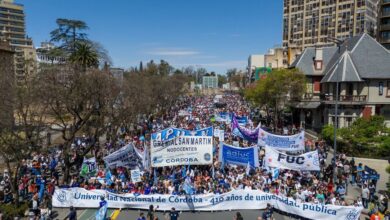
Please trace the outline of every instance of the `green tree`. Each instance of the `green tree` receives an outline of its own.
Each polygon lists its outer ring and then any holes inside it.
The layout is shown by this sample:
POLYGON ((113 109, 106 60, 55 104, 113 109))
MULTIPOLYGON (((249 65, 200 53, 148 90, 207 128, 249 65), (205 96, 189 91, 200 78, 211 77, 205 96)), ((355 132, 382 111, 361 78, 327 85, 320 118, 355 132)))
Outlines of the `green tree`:
POLYGON ((77 42, 87 40, 87 35, 83 31, 87 30, 88 28, 87 24, 83 21, 79 20, 75 20, 60 18, 56 20, 58 27, 58 28, 54 30, 50 33, 52 42, 57 42, 61 44, 61 46, 59 46, 69 52, 72 52, 76 50, 76 44, 77 42))
POLYGON ((224 86, 222 85, 227 83, 227 77, 224 75, 218 74, 218 86, 220 87, 224 86))
POLYGON ((273 119, 275 128, 276 128, 280 117, 281 110, 283 110, 286 106, 291 104, 292 102, 301 98, 305 90, 305 85, 306 81, 305 77, 303 73, 296 69, 278 69, 274 70, 264 79, 257 81, 255 85, 246 89, 245 92, 245 97, 254 104, 264 108, 269 116, 271 108, 273 111, 273 119))
POLYGON ((233 76, 237 75, 237 71, 238 72, 236 68, 232 68, 234 69, 228 69, 226 73, 226 75, 228 78, 229 79, 233 76))
POLYGON ((159 66, 158 64, 158 69, 159 75, 165 76, 169 75, 172 71, 173 69, 169 64, 169 63, 163 60, 161 60, 159 66))
POLYGON ((145 71, 148 75, 157 75, 158 73, 158 65, 155 64, 153 60, 150 61, 149 63, 148 61, 145 71))
POLYGON ((97 52, 90 45, 86 43, 77 43, 76 46, 76 50, 70 55, 69 60, 70 62, 77 65, 81 67, 84 72, 88 69, 86 68, 94 67, 98 67, 99 63, 99 56, 97 52))

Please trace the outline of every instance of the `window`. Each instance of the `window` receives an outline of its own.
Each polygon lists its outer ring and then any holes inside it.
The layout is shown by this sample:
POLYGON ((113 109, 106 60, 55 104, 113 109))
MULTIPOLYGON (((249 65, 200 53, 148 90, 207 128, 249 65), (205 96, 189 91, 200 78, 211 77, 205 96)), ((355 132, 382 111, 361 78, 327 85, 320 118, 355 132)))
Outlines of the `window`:
POLYGON ((387 81, 387 92, 386 96, 389 97, 390 97, 390 81, 387 81))
POLYGON ((383 82, 379 82, 379 96, 382 96, 383 94, 383 82))

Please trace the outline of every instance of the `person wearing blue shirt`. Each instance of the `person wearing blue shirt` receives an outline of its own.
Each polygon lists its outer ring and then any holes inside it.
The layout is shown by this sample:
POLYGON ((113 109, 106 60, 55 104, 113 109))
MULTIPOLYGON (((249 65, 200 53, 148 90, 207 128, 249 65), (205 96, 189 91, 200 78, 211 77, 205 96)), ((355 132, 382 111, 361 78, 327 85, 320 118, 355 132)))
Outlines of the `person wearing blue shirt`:
POLYGON ((262 220, 272 220, 273 218, 273 212, 272 208, 270 204, 267 204, 267 208, 266 209, 263 213, 262 216, 262 220))
POLYGON ((170 212, 169 214, 170 218, 170 220, 178 220, 179 218, 179 213, 176 211, 174 207, 173 207, 170 212))
POLYGON ((99 203, 99 208, 100 208, 106 205, 107 203, 107 202, 103 196, 102 195, 101 200, 99 203))
POLYGON ((148 183, 147 185, 146 183, 146 186, 144 190, 144 194, 147 195, 149 195, 151 192, 151 188, 148 183))

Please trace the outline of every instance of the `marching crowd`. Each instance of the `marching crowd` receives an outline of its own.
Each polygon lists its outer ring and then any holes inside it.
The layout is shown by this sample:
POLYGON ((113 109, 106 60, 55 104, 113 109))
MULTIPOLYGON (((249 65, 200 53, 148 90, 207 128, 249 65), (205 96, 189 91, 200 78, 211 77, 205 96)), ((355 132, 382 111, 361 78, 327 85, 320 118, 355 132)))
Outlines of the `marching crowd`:
MULTIPOLYGON (((236 189, 260 190, 266 192, 292 197, 298 201, 319 204, 330 204, 344 206, 350 205, 363 207, 369 210, 370 214, 374 214, 378 212, 387 213, 388 198, 384 195, 376 197, 376 179, 372 180, 363 178, 364 166, 356 163, 354 159, 349 159, 343 154, 337 155, 336 160, 330 159, 329 148, 324 141, 306 140, 305 145, 307 151, 318 150, 320 158, 321 172, 300 172, 288 170, 281 170, 277 176, 262 167, 248 170, 245 166, 222 164, 218 160, 219 137, 214 137, 214 156, 212 165, 194 166, 180 166, 144 169, 142 173, 142 181, 135 183, 131 182, 130 170, 122 167, 107 169, 104 164, 103 157, 130 143, 142 152, 150 143, 150 137, 152 133, 170 127, 174 127, 193 130, 211 126, 224 130, 224 142, 228 144, 249 147, 251 143, 233 135, 230 124, 216 120, 214 116, 222 112, 233 112, 238 115, 244 115, 253 116, 253 112, 239 95, 226 94, 223 98, 224 105, 216 107, 213 97, 182 97, 169 111, 143 118, 139 123, 130 125, 118 131, 118 137, 114 140, 109 140, 93 152, 98 164, 98 171, 95 176, 85 178, 79 175, 80 167, 75 167, 69 184, 64 184, 62 180, 64 169, 61 147, 55 148, 52 152, 36 153, 25 159, 18 175, 18 191, 20 201, 29 201, 31 210, 38 219, 48 219, 51 212, 51 198, 56 187, 81 187, 88 190, 97 189, 104 189, 113 193, 158 194, 170 194, 174 195, 216 193, 221 194, 236 189), (352 201, 347 198, 349 183, 358 186, 362 189, 361 195, 352 201), (336 182, 333 167, 336 163, 336 182), (184 109, 187 114, 178 115, 184 109), (109 171, 111 176, 106 178, 109 171)), ((9 204, 14 198, 11 192, 11 184, 8 169, 0 176, 0 202, 9 204)), ((88 146, 89 138, 84 136, 77 139, 72 146, 75 156, 79 149, 88 146)), ((299 128, 291 126, 285 129, 289 135, 299 132, 299 128)), ((255 128, 258 123, 249 121, 247 128, 255 128)), ((259 162, 265 157, 262 149, 259 154, 259 162)), ((265 215, 264 220, 273 215, 265 215)))

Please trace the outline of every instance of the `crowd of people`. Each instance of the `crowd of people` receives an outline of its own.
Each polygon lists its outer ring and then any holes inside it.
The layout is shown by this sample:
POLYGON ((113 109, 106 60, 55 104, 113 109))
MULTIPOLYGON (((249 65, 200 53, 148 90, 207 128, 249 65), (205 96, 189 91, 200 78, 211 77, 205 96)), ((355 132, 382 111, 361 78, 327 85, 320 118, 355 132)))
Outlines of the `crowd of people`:
MULTIPOLYGON (((74 167, 69 184, 64 183, 63 178, 64 167, 61 146, 55 148, 50 152, 38 152, 23 160, 18 177, 18 192, 20 201, 29 201, 35 219, 49 219, 51 212, 51 198, 56 187, 81 187, 88 190, 103 189, 113 193, 158 194, 184 195, 188 193, 185 186, 190 185, 192 194, 203 194, 210 193, 221 194, 236 189, 244 189, 258 190, 284 196, 292 197, 298 201, 319 204, 329 204, 343 206, 361 206, 367 209, 370 214, 374 214, 378 212, 387 213, 388 198, 383 194, 379 199, 376 195, 376 180, 364 179, 362 175, 365 171, 362 164, 357 164, 354 159, 347 159, 346 155, 338 154, 335 160, 330 158, 329 146, 322 140, 306 140, 305 145, 307 151, 318 150, 320 158, 321 172, 300 172, 289 170, 281 170, 278 176, 273 176, 270 171, 262 167, 251 169, 249 174, 245 166, 222 164, 218 160, 219 137, 214 137, 214 156, 212 165, 192 166, 181 166, 143 169, 141 182, 132 183, 129 169, 122 167, 111 169, 106 168, 103 158, 111 153, 128 144, 132 143, 138 150, 143 151, 150 145, 150 135, 168 127, 174 127, 192 130, 213 126, 224 131, 224 143, 248 147, 255 144, 233 135, 230 123, 215 120, 215 116, 222 112, 233 112, 239 116, 253 116, 254 112, 250 107, 239 95, 225 94, 222 100, 226 104, 216 107, 214 97, 209 96, 195 97, 186 96, 181 98, 170 110, 153 115, 143 117, 138 123, 126 126, 119 130, 116 139, 108 140, 92 152, 98 164, 98 171, 95 176, 83 177, 79 175, 80 167, 74 167), (359 186, 362 190, 361 196, 349 201, 348 196, 348 184, 359 186), (189 114, 179 115, 180 110, 189 114), (338 168, 333 170, 333 163, 338 168), (108 181, 107 172, 111 174, 108 181)), ((9 204, 14 198, 11 191, 11 184, 8 169, 3 174, 0 181, 0 202, 9 204)), ((79 151, 87 146, 91 140, 87 137, 83 136, 76 140, 72 147, 75 160, 79 151)), ((286 126, 279 131, 283 134, 292 134, 301 131, 295 126, 286 126)), ((250 120, 246 126, 251 129, 255 128, 259 122, 250 120)), ((273 211, 269 211, 267 215, 263 215, 263 219, 270 219, 273 211)), ((260 150, 259 161, 263 159, 264 151, 260 150)), ((237 214, 236 219, 242 219, 241 214, 237 214)), ((274 132, 278 133, 277 128, 271 128, 274 132)))

